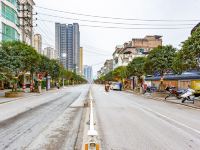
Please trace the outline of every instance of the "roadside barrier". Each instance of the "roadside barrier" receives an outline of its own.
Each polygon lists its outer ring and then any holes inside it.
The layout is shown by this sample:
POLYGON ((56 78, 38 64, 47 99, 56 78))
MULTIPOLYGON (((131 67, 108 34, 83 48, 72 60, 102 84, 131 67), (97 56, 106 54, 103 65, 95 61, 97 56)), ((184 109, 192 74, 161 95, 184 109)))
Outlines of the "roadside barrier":
POLYGON ((94 127, 94 123, 93 108, 93 100, 91 92, 91 89, 89 92, 90 109, 90 123, 88 132, 87 136, 88 134, 88 142, 89 143, 85 144, 85 150, 99 150, 100 148, 100 147, 97 140, 98 134, 94 127))

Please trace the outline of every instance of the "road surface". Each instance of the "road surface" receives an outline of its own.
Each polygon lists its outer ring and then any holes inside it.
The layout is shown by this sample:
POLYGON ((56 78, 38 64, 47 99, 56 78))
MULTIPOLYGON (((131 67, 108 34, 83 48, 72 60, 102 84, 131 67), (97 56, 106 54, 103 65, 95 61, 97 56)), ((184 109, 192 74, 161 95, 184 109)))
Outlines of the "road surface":
POLYGON ((82 95, 82 97, 86 96, 89 86, 84 84, 83 86, 71 87, 44 94, 39 96, 35 96, 0 105, 0 120, 6 120, 0 122, 0 149, 3 150, 40 149, 63 149, 74 150, 73 145, 74 146, 81 118, 82 108, 80 107, 70 107, 70 105, 82 95), (46 138, 48 134, 49 138, 55 140, 49 142, 45 139, 41 141, 42 134, 44 134, 46 138), (46 130, 52 131, 53 134, 47 131, 46 130), (14 115, 11 119, 8 118, 14 115), (37 138, 41 138, 38 141, 37 138), (66 148, 62 148, 63 145, 66 148))
POLYGON ((100 136, 101 144, 103 150, 200 150, 200 110, 190 108, 180 105, 173 104, 149 99, 129 93, 117 91, 111 91, 108 93, 105 92, 103 86, 93 85, 92 89, 95 102, 95 109, 97 117, 97 121, 98 129, 100 136))

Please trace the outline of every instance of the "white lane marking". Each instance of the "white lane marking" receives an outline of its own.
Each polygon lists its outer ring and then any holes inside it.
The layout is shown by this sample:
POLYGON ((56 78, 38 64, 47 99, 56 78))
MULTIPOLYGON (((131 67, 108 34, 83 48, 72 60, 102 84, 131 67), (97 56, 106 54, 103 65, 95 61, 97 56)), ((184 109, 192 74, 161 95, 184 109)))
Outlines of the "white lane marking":
POLYGON ((134 103, 140 107, 140 109, 142 109, 144 111, 148 111, 153 113, 157 115, 170 121, 173 122, 178 125, 188 129, 192 130, 192 131, 197 133, 200 134, 200 131, 189 126, 180 122, 168 117, 168 116, 162 114, 149 108, 142 105, 134 102, 134 103))

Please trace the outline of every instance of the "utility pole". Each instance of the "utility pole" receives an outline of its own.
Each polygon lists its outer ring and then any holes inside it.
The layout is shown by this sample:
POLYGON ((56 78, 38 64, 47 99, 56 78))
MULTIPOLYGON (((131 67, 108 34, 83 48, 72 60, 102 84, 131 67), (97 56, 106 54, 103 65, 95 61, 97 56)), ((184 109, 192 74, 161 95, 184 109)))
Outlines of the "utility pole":
POLYGON ((19 2, 18 0, 19 10, 18 10, 20 14, 19 18, 20 20, 20 27, 22 31, 22 41, 28 44, 32 45, 33 29, 32 30, 33 26, 33 7, 34 3, 31 4, 31 3, 26 0, 22 2, 19 2))

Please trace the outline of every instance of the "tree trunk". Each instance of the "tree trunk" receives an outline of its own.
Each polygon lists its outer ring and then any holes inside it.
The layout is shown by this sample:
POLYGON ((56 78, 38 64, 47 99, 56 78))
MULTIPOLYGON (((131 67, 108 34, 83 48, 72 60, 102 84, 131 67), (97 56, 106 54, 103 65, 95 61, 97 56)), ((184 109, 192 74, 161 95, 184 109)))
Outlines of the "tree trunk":
POLYGON ((1 89, 4 90, 4 81, 0 81, 1 84, 0 89, 1 91, 1 89))

